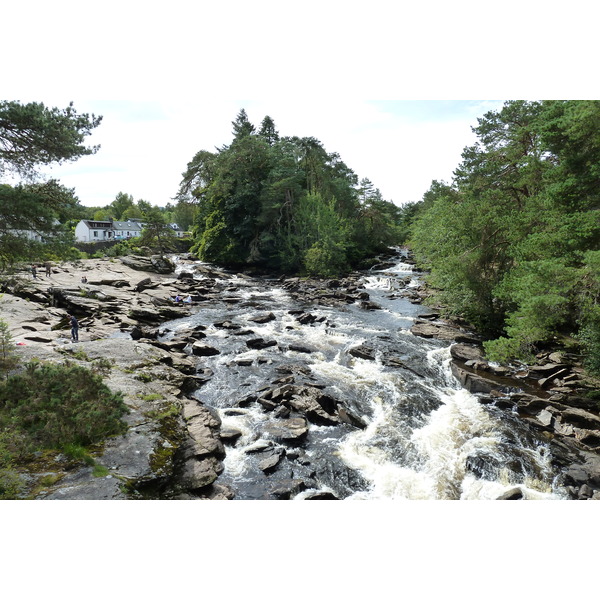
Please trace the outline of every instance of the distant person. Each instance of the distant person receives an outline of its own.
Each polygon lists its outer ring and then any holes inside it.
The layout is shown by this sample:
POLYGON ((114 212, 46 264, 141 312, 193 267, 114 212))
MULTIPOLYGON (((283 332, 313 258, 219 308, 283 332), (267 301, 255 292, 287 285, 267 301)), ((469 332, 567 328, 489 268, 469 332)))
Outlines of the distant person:
POLYGON ((73 342, 77 342, 78 340, 78 332, 79 326, 78 321, 75 316, 68 314, 67 313, 67 317, 70 319, 71 329, 71 337, 73 342))
POLYGON ((45 265, 45 273, 46 277, 50 277, 51 275, 51 266, 49 262, 46 262, 45 265))
POLYGON ((181 302, 182 300, 181 296, 179 295, 177 295, 174 300, 176 302, 181 302))
POLYGON ((31 267, 31 271, 33 279, 37 279, 37 270, 35 265, 32 265, 31 267))
POLYGON ((87 283, 87 277, 85 275, 81 278, 81 282, 83 283, 87 283))
POLYGON ((183 302, 191 304, 192 303, 192 299, 191 295, 188 295, 183 301, 183 302))

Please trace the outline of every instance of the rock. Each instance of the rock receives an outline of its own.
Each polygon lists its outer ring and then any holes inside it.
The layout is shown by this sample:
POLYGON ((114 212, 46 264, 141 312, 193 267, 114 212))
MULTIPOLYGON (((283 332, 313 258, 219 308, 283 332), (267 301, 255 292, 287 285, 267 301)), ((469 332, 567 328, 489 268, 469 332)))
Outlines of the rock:
POLYGON ((340 499, 330 492, 316 492, 309 495, 305 496, 304 500, 338 500, 340 499))
POLYGON ((230 427, 223 427, 220 431, 220 438, 225 445, 235 445, 236 441, 242 436, 242 432, 238 429, 230 427))
POLYGON ((305 490, 307 486, 303 480, 299 479, 285 479, 277 484, 275 488, 271 489, 271 494, 277 498, 283 500, 287 500, 305 490))
POLYGON ((282 442, 297 441, 303 439, 306 435, 308 431, 308 424, 305 418, 298 417, 271 422, 266 425, 264 431, 277 442, 282 442))
POLYGON ((301 353, 305 353, 309 354, 313 352, 311 349, 304 346, 293 344, 288 345, 288 350, 301 353))
POLYGON ((271 321, 276 319, 275 315, 271 312, 270 313, 252 318, 248 319, 252 322, 259 324, 264 324, 271 321))
POLYGON ((208 345, 201 342, 195 342, 192 346, 192 353, 196 356, 211 356, 220 354, 219 350, 213 347, 208 345))
POLYGON ((216 458, 211 456, 200 460, 194 458, 185 462, 182 470, 179 474, 177 478, 179 485, 188 490, 194 490, 204 488, 214 483, 223 469, 222 464, 216 458))
POLYGON ((452 362, 451 367, 452 374, 456 377, 463 387, 472 393, 482 393, 486 394, 501 387, 500 385, 493 381, 488 380, 481 376, 471 373, 466 370, 459 367, 452 362))
POLYGON ((375 360, 375 351, 373 348, 363 345, 349 349, 348 353, 354 357, 369 360, 375 360))
POLYGON ((153 284, 151 278, 148 277, 139 281, 134 287, 134 291, 140 292, 146 289, 159 286, 157 285, 159 284, 153 284))
POLYGON ((496 500, 520 500, 524 499, 522 491, 520 488, 512 488, 501 495, 496 500))
POLYGON ((157 310, 151 309, 147 307, 134 307, 129 311, 128 316, 132 319, 139 321, 153 323, 157 323, 162 320, 161 314, 157 310))
POLYGON ((543 426, 548 427, 552 424, 553 414, 549 411, 545 409, 544 408, 536 417, 537 419, 543 426))
POLYGON ((338 413, 339 420, 344 423, 348 424, 359 429, 364 429, 367 427, 367 423, 362 419, 349 411, 344 407, 340 407, 338 413))
POLYGON ((251 349, 263 349, 277 345, 277 342, 274 340, 265 340, 262 338, 254 338, 246 341, 246 345, 251 349))
POLYGON ((426 338, 434 338, 444 340, 454 340, 458 333, 455 329, 450 327, 428 323, 417 322, 410 329, 411 333, 414 335, 426 338))
POLYGON ((274 470, 278 465, 284 456, 285 452, 282 448, 273 448, 269 450, 267 457, 259 461, 258 467, 264 472, 269 472, 274 470))
POLYGON ((582 409, 576 408, 568 408, 560 413, 563 421, 584 429, 600 429, 600 417, 582 409))
POLYGON ((451 356, 455 359, 464 362, 471 361, 477 361, 479 362, 484 361, 484 354, 480 347, 460 343, 451 345, 450 350, 451 356))
POLYGON ((360 301, 360 308, 364 309, 365 310, 377 310, 383 308, 378 304, 376 303, 371 301, 367 301, 363 300, 364 301, 360 301))

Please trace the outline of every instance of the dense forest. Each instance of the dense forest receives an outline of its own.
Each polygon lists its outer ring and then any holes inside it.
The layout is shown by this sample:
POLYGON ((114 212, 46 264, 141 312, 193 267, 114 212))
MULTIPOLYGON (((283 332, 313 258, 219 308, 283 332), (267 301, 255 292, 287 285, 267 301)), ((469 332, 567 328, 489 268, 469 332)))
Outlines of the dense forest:
POLYGON ((257 131, 242 108, 233 124, 233 142, 213 152, 201 150, 191 160, 183 177, 178 196, 180 202, 196 204, 197 208, 193 231, 195 240, 194 251, 204 260, 231 266, 256 265, 285 272, 298 272, 316 275, 338 275, 359 264, 366 258, 398 242, 400 231, 398 226, 401 210, 393 203, 385 200, 368 179, 358 180, 357 176, 341 159, 337 153, 328 153, 320 142, 312 137, 280 137, 272 118, 266 115, 257 131))
POLYGON ((498 111, 485 114, 473 129, 477 136, 477 143, 463 150, 462 159, 450 184, 434 181, 421 202, 405 207, 410 216, 409 242, 421 265, 432 272, 428 281, 438 290, 437 297, 451 313, 466 318, 489 338, 485 345, 488 357, 500 361, 519 359, 527 361, 543 348, 558 343, 583 350, 590 370, 600 373, 600 101, 509 101, 498 111))

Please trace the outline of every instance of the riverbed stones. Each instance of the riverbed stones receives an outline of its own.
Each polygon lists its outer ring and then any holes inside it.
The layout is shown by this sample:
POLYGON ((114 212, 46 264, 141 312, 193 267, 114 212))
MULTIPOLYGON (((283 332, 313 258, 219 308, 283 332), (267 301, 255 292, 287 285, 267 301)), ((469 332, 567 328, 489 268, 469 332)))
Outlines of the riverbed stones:
POLYGON ((199 341, 193 344, 191 350, 193 355, 198 356, 212 356, 220 354, 220 350, 214 347, 199 341))
POLYGON ((269 437, 278 442, 296 442, 305 438, 308 432, 308 424, 305 418, 301 417, 295 417, 270 422, 265 426, 264 431, 269 437))
POLYGON ((274 340, 266 340, 262 338, 253 338, 246 341, 247 348, 259 350, 265 349, 269 347, 277 346, 277 342, 274 340))

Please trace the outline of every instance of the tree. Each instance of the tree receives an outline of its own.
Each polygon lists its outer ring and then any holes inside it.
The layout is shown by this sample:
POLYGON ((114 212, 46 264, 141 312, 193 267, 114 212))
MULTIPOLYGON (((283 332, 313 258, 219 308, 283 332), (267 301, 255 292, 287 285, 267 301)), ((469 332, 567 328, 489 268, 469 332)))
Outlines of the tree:
POLYGON ((242 108, 238 114, 235 121, 232 122, 233 128, 234 142, 252 134, 255 132, 255 128, 253 124, 249 121, 246 111, 242 108))
POLYGON ((0 319, 0 374, 4 374, 6 378, 8 378, 9 372, 18 365, 19 361, 14 351, 14 342, 7 323, 2 319, 0 319))
POLYGON ((147 246, 152 249, 158 251, 162 257, 165 253, 173 250, 174 246, 175 234, 171 227, 166 223, 162 214, 158 207, 152 207, 144 213, 145 224, 140 237, 136 241, 139 246, 147 246))
POLYGON ((113 212, 115 220, 124 220, 123 214, 129 209, 133 208, 135 203, 133 196, 119 191, 112 203, 109 206, 113 212))
POLYGON ((600 134, 597 126, 600 116, 600 103, 596 101, 551 101, 537 102, 509 101, 500 111, 488 113, 478 120, 476 144, 465 149, 451 186, 435 182, 425 195, 411 228, 410 242, 420 263, 431 270, 430 282, 439 290, 439 299, 447 305, 450 312, 468 318, 489 338, 484 344, 488 358, 504 362, 514 359, 530 361, 541 348, 567 336, 578 338, 591 366, 600 372, 600 363, 589 358, 600 351, 600 273, 597 249, 600 245, 600 166, 600 134))
POLYGON ((273 120, 270 116, 265 116, 261 123, 261 127, 258 133, 258 135, 264 139, 271 146, 276 143, 280 139, 279 134, 275 127, 275 124, 273 120))
POLYGON ((371 227, 367 234, 366 216, 362 211, 357 188, 358 179, 336 153, 328 153, 316 138, 280 137, 271 118, 265 117, 257 134, 242 108, 234 123, 234 139, 230 146, 225 146, 214 153, 201 151, 196 154, 184 174, 177 197, 179 201, 196 205, 193 230, 195 243, 192 248, 202 259, 231 266, 253 264, 286 271, 307 270, 314 274, 340 273, 383 244, 394 242, 396 231, 391 204, 381 199, 379 191, 370 206, 371 227))
POLYGON ((22 104, 14 101, 0 101, 0 177, 9 172, 19 175, 28 183, 15 186, 0 185, 0 269, 19 261, 66 257, 70 251, 72 238, 67 225, 69 220, 83 217, 85 213, 79 205, 73 190, 68 190, 54 180, 33 184, 39 166, 74 160, 82 156, 96 153, 99 146, 87 147, 84 143, 86 137, 100 124, 102 118, 86 114, 78 115, 71 103, 66 109, 48 108, 41 103, 22 104))
POLYGON ((0 101, 0 177, 6 171, 13 171, 25 178, 31 178, 35 175, 37 166, 74 160, 82 156, 93 154, 98 150, 99 146, 88 147, 84 145, 85 137, 91 134, 92 130, 100 124, 102 117, 88 114, 78 114, 71 103, 66 109, 50 108, 35 102, 24 105, 15 101, 0 101))
POLYGON ((80 207, 73 190, 64 187, 54 180, 43 183, 12 186, 0 184, 0 270, 4 270, 19 261, 31 261, 49 259, 68 255, 73 242, 73 235, 68 226, 69 220, 81 217, 80 207))

